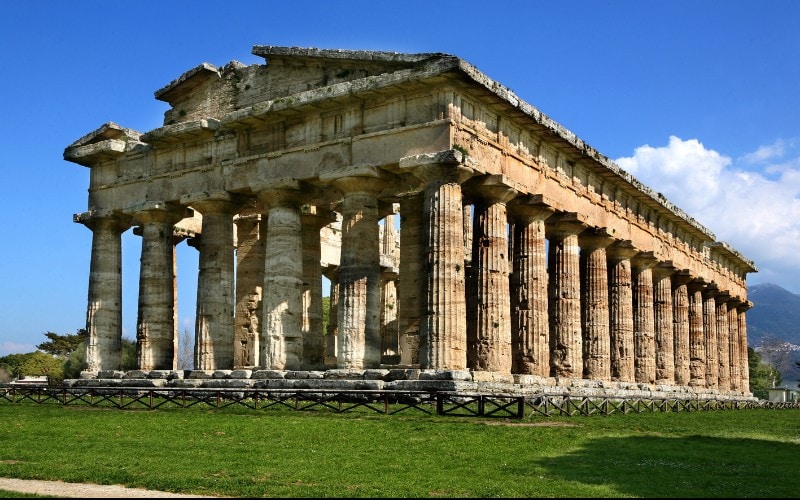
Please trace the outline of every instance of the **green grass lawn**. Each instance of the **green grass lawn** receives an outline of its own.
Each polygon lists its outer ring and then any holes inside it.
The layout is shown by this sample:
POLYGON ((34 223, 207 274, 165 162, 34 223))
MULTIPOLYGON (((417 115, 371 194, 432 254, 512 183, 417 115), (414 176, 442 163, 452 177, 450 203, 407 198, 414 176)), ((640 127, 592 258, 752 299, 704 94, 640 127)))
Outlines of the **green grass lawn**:
POLYGON ((114 484, 176 492, 240 497, 796 497, 800 459, 800 409, 758 409, 669 413, 620 414, 585 417, 531 417, 521 420, 447 416, 359 414, 312 411, 187 408, 158 410, 125 410, 46 404, 0 402, 0 476, 6 477, 114 484))

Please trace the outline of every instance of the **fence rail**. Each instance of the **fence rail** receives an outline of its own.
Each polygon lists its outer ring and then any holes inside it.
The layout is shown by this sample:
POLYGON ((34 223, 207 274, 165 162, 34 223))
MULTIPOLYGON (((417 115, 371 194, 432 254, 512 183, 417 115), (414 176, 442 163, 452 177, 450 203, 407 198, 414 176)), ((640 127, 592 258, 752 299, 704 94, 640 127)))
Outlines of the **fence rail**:
POLYGON ((161 409, 199 407, 215 408, 240 407, 256 410, 279 408, 301 411, 327 411, 342 413, 359 410, 390 415, 406 412, 454 416, 520 419, 537 416, 583 416, 657 412, 723 411, 741 409, 800 409, 800 403, 794 402, 780 403, 761 400, 695 399, 665 398, 661 399, 583 396, 564 394, 545 394, 530 396, 492 394, 467 394, 433 391, 285 389, 180 388, 103 387, 81 388, 26 387, 0 387, 0 403, 24 403, 78 405, 122 409, 161 409))

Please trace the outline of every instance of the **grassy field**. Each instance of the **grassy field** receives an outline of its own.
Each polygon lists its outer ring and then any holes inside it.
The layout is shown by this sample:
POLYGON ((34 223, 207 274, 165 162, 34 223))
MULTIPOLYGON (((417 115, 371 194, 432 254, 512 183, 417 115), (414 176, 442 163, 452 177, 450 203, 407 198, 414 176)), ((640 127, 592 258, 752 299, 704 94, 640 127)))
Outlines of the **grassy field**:
POLYGON ((621 414, 585 417, 533 417, 517 420, 415 415, 339 414, 327 411, 251 410, 240 408, 214 409, 125 410, 46 404, 0 402, 0 476, 5 477, 114 484, 176 492, 238 497, 616 497, 796 497, 800 454, 800 409, 759 409, 670 413, 621 414))

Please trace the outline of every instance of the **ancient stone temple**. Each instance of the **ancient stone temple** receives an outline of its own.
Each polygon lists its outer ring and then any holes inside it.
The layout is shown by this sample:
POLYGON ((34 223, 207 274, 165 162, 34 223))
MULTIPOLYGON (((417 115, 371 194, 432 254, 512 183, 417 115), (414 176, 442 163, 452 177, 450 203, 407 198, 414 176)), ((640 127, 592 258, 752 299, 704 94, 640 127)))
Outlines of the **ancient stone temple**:
POLYGON ((448 55, 255 46, 251 52, 265 60, 260 64, 198 65, 156 92, 154 97, 169 104, 162 127, 142 133, 109 122, 66 147, 64 159, 91 168, 88 210, 73 217, 92 231, 87 317, 86 379, 119 379, 121 327, 121 234, 129 229, 142 237, 136 342, 140 378, 196 385, 213 378, 278 383, 314 379, 335 384, 357 379, 376 387, 415 382, 470 389, 595 390, 749 396, 746 323, 747 299, 746 277, 756 266, 662 196, 642 184, 589 145, 462 59, 448 55), (194 370, 177 373, 175 246, 185 241, 199 251, 194 370), (331 319, 323 332, 323 275, 330 281, 331 319))

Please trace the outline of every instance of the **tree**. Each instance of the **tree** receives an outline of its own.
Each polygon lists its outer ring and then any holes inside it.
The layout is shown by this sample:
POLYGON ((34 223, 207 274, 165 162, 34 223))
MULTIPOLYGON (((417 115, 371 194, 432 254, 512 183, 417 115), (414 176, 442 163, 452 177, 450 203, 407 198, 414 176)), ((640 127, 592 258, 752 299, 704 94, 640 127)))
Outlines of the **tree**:
POLYGON ((773 366, 763 361, 761 353, 748 346, 748 357, 750 388, 750 392, 757 397, 764 399, 768 399, 768 389, 774 388, 782 383, 782 379, 781 372, 773 366))
POLYGON ((192 337, 187 329, 184 329, 183 333, 179 339, 179 344, 177 366, 178 370, 190 370, 194 368, 194 347, 192 337))
POLYGON ((52 332, 45 333, 45 336, 51 340, 37 345, 39 350, 57 357, 63 359, 69 358, 71 354, 84 344, 84 340, 88 337, 88 331, 84 329, 79 329, 76 334, 66 334, 62 335, 52 332))

